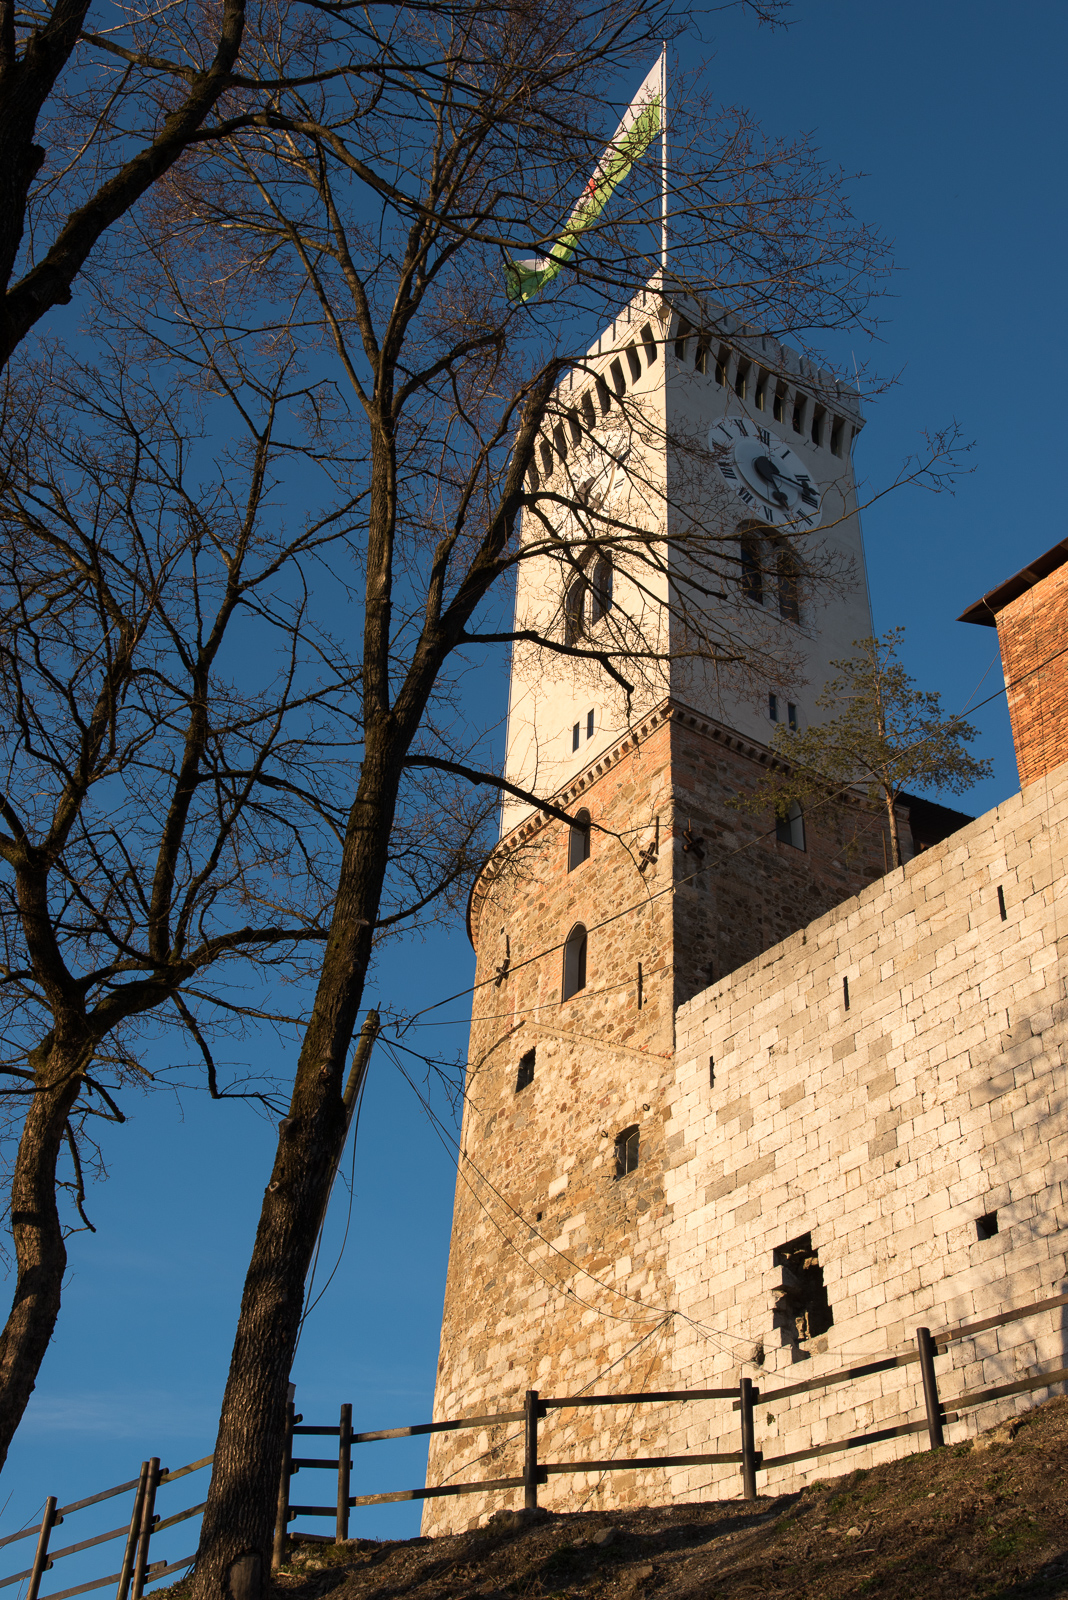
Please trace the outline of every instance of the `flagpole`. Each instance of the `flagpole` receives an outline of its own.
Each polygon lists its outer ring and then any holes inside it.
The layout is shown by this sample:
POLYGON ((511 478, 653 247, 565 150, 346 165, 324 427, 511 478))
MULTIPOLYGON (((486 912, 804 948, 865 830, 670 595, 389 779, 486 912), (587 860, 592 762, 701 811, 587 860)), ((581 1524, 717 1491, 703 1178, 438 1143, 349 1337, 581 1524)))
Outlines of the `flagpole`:
POLYGON ((662 148, 662 213, 661 224, 662 292, 666 290, 668 243, 668 191, 667 168, 667 99, 666 40, 662 44, 661 96, 662 148))

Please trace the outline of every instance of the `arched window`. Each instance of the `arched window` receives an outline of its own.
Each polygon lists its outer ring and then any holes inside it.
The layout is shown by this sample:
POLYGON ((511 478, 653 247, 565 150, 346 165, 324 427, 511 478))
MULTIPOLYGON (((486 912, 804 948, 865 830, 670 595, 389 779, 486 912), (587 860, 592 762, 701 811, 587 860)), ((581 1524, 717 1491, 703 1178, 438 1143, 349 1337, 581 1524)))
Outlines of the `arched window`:
POLYGON ((586 809, 577 813, 575 823, 570 827, 568 845, 568 871, 570 872, 589 858, 590 852, 590 814, 586 809))
POLYGON ((563 953, 563 963, 562 1000, 566 1001, 585 987, 587 978, 587 930, 582 924, 576 924, 568 936, 563 953))
POLYGON ((739 537, 740 587, 743 598, 761 606, 764 601, 763 566, 761 542, 754 533, 748 532, 739 537))
POLYGON ((611 561, 605 554, 597 559, 593 570, 590 601, 590 619, 592 625, 606 615, 613 608, 613 570, 611 561))
POLYGON ((797 802, 793 802, 785 816, 777 815, 776 822, 776 838, 780 842, 802 851, 806 849, 803 816, 801 809, 797 802))
POLYGON ((776 565, 779 614, 783 620, 793 623, 800 623, 799 582, 799 569, 796 557, 790 548, 782 548, 777 552, 776 565))
POLYGON ((637 1168, 639 1157, 639 1129, 636 1124, 621 1131, 617 1136, 615 1142, 616 1178, 622 1178, 637 1168))
POLYGON ((564 629, 565 643, 574 644, 581 638, 584 631, 586 584, 584 577, 578 576, 572 580, 565 593, 564 602, 564 629))

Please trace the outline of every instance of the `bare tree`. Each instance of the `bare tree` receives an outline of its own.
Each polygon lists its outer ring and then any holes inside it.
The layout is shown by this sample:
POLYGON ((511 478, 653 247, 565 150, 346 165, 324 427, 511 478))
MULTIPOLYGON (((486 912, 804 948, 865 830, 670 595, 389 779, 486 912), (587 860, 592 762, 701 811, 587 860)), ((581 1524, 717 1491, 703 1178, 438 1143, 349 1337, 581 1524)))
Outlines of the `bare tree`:
MULTIPOLYGON (((0 1337, 0 1460, 24 1411, 59 1312, 69 1226, 87 1226, 84 1170, 95 1161, 94 1119, 122 1120, 125 1093, 174 1079, 146 1065, 146 1045, 176 1031, 211 1096, 246 1095, 274 1109, 273 1085, 228 1077, 216 1060, 217 1040, 248 1027, 288 1023, 277 988, 313 973, 328 934, 346 801, 360 763, 360 734, 342 605, 360 496, 333 481, 345 472, 342 432, 325 437, 321 392, 298 377, 292 351, 276 341, 257 364, 223 342, 188 358, 179 376, 125 350, 82 372, 53 358, 7 370, 0 493, 0 1101, 13 1151, 9 1205, 16 1273, 11 1309, 0 1337)), ((401 797, 377 938, 456 889, 480 851, 488 809, 445 774, 417 773, 401 797)))
MULTIPOLYGON (((509 787, 462 742, 446 708, 460 669, 505 648, 528 649, 541 670, 587 671, 631 708, 664 692, 665 674, 680 661, 744 684, 747 673, 786 683, 794 667, 777 634, 731 603, 745 575, 705 439, 666 423, 652 397, 589 345, 626 306, 661 364, 689 332, 708 346, 733 324, 721 308, 774 334, 861 324, 886 259, 879 239, 850 215, 843 176, 826 171, 806 144, 774 145, 740 111, 676 101, 669 189, 671 266, 660 267, 660 172, 638 169, 540 301, 510 299, 506 261, 545 250, 557 235, 618 117, 608 95, 646 70, 674 20, 656 5, 476 3, 460 16, 398 10, 372 115, 344 75, 279 95, 266 114, 234 115, 231 138, 201 143, 158 189, 145 225, 173 242, 166 292, 225 344, 243 348, 286 332, 341 408, 354 506, 352 636, 359 630, 359 767, 348 792, 319 967, 244 1289, 195 1576, 197 1600, 256 1600, 264 1592, 284 1427, 286 1388, 317 1225, 345 1134, 342 1087, 411 774, 450 774, 491 791, 509 787), (606 596, 602 559, 612 571, 612 600, 591 630, 572 598, 606 596), (226 286, 221 306, 204 298, 207 284, 226 286)), ((850 579, 830 547, 797 523, 778 535, 798 556, 796 582, 813 598, 850 579)), ((510 792, 561 816, 539 774, 510 792)), ((170 360, 182 362, 188 334, 176 311, 170 325, 170 360)), ((284 48, 262 31, 256 47, 289 73, 284 48)), ((945 469, 942 445, 909 475, 945 469)))

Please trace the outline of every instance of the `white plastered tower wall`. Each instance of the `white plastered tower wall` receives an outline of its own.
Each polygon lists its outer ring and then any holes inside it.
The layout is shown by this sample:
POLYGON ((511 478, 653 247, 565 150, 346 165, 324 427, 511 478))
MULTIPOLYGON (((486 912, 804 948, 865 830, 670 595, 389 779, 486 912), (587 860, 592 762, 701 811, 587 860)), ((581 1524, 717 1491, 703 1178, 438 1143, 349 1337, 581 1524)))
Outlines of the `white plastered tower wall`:
MULTIPOLYGON (((557 793, 667 695, 766 746, 770 738, 768 692, 796 705, 800 726, 820 716, 814 703, 837 660, 872 629, 851 448, 863 425, 857 393, 776 340, 746 328, 721 308, 669 304, 654 285, 638 294, 557 391, 555 413, 539 448, 537 484, 572 495, 586 473, 603 470, 588 434, 606 443, 612 470, 615 514, 630 526, 671 533, 695 520, 730 543, 737 527, 761 520, 718 476, 708 452, 709 427, 725 418, 743 418, 781 438, 806 465, 822 493, 820 525, 795 541, 801 568, 799 623, 782 621, 776 603, 773 545, 765 539, 768 569, 763 606, 738 607, 738 583, 720 584, 723 599, 691 589, 692 562, 671 547, 662 572, 642 565, 639 595, 622 561, 615 574, 617 611, 634 618, 642 638, 668 649, 671 660, 635 673, 631 698, 599 668, 521 641, 513 647, 504 774, 512 784, 544 794, 557 793), (669 581, 687 606, 702 606, 727 642, 740 634, 768 658, 769 674, 740 673, 688 655, 685 624, 667 603, 669 581), (803 582, 807 562, 833 575, 818 599, 803 582)), ((515 626, 564 637, 566 589, 576 570, 563 560, 548 557, 521 563, 515 604, 515 626)), ((527 512, 523 539, 544 539, 547 522, 559 526, 573 520, 549 504, 540 515, 527 512)), ((504 800, 500 833, 506 835, 531 810, 522 800, 504 800)), ((583 643, 595 647, 611 625, 603 619, 589 627, 583 643)), ((707 572, 697 582, 707 592, 707 572)))

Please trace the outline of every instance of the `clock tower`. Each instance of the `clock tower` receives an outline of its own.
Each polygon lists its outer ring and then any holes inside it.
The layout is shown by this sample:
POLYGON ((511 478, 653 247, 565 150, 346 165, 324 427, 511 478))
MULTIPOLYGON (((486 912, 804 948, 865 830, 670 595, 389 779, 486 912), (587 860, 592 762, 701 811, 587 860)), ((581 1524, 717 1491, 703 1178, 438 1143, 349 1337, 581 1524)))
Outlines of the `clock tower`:
MULTIPOLYGON (((716 307, 667 302, 653 289, 637 296, 561 386, 530 485, 545 501, 522 535, 545 549, 519 565, 515 632, 560 641, 562 651, 521 640, 512 654, 505 775, 515 786, 550 798, 580 824, 571 828, 513 797, 504 801, 500 840, 472 890, 468 927, 478 957, 462 1135, 435 1404, 438 1419, 516 1410, 527 1388, 558 1396, 671 1388, 680 1267, 671 1246, 691 1198, 670 1187, 673 1132, 665 1105, 675 1072, 675 1009, 813 921, 887 870, 882 819, 860 803, 776 819, 737 808, 769 766, 774 725, 805 726, 835 660, 872 631, 851 457, 862 422, 857 395, 796 353, 716 307), (553 510, 567 501, 586 507, 609 533, 583 558, 580 513, 553 510), (633 639, 626 684, 605 674, 595 655, 633 639), (808 576, 817 567, 828 581, 817 594, 808 576)), ((522 1441, 506 1425, 433 1437, 427 1483, 517 1475, 522 1441)), ((664 1496, 663 1474, 636 1471, 549 1479, 546 1505, 622 1506, 664 1496)), ((542 1428, 546 1458, 609 1458, 619 1447, 617 1413, 576 1409, 550 1413, 542 1428)), ((424 1532, 451 1532, 478 1523, 501 1499, 472 1495, 426 1501, 424 1532)), ((710 1335, 710 1359, 751 1360, 743 1335, 710 1335)), ((654 1423, 641 1407, 631 1416, 624 1455, 641 1456, 654 1423)), ((692 1262, 696 1273, 744 1276, 744 1262, 692 1262)))

